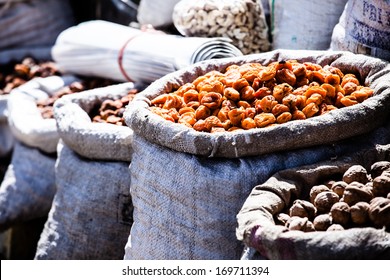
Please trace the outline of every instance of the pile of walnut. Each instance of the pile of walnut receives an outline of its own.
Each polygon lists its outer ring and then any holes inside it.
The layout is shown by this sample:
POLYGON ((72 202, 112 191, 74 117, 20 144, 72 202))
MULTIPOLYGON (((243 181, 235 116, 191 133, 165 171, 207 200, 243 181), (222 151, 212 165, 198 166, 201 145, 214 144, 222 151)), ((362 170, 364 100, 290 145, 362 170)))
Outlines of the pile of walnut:
POLYGON ((34 78, 39 77, 46 77, 60 74, 57 69, 54 62, 49 61, 43 62, 37 62, 33 59, 28 57, 17 63, 13 62, 0 66, 0 95, 4 95, 9 94, 11 90, 21 85, 34 78))
POLYGON ((330 231, 341 230, 356 227, 372 227, 381 228, 385 227, 387 231, 390 231, 390 161, 380 161, 372 164, 370 175, 363 166, 357 165, 352 166, 345 172, 341 181, 331 181, 326 184, 313 186, 310 191, 310 201, 296 199, 288 210, 288 214, 284 213, 279 213, 275 218, 276 222, 285 226, 290 230, 300 230, 305 232, 320 231, 330 231))
POLYGON ((221 132, 245 129, 262 128, 295 120, 301 120, 324 114, 338 108, 354 105, 362 102, 373 95, 373 90, 360 84, 358 77, 351 73, 344 74, 340 69, 327 65, 323 67, 317 64, 307 62, 301 63, 292 60, 271 63, 267 66, 257 63, 248 63, 241 65, 229 65, 224 72, 212 71, 196 79, 191 83, 186 83, 173 92, 160 95, 152 100, 150 110, 167 120, 190 127, 198 131, 209 132, 221 132))
POLYGON ((36 103, 39 110, 40 110, 41 114, 44 119, 49 119, 54 117, 54 113, 53 108, 55 101, 65 95, 71 94, 91 89, 107 86, 113 84, 112 80, 97 78, 83 78, 81 82, 76 81, 67 86, 65 86, 47 98, 42 100, 38 100, 36 103))
POLYGON ((101 104, 90 113, 90 116, 93 122, 100 123, 106 123, 113 124, 121 126, 126 126, 123 116, 124 111, 126 106, 130 103, 138 92, 136 89, 133 89, 128 92, 128 94, 117 100, 109 99, 104 100, 101 104))

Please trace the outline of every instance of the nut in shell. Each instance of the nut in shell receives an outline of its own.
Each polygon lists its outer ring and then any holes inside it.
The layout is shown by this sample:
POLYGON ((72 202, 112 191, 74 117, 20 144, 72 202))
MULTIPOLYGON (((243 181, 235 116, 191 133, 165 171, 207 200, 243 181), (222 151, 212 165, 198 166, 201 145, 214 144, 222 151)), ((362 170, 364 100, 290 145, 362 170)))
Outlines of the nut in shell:
POLYGON ((331 207, 330 212, 332 219, 332 220, 335 224, 339 224, 343 226, 349 225, 348 224, 350 220, 350 208, 348 204, 344 202, 339 202, 341 201, 337 202, 331 207))
POLYGON ((303 217, 295 217, 295 218, 290 220, 288 224, 288 229, 291 230, 299 230, 305 232, 310 232, 315 231, 313 223, 310 221, 309 221, 307 217, 301 218, 303 217))
POLYGON ((331 190, 337 194, 340 198, 343 196, 345 188, 349 185, 346 182, 342 181, 335 181, 331 186, 331 190))
POLYGON ((295 200, 289 210, 289 215, 292 216, 306 217, 310 220, 312 220, 314 217, 316 213, 316 209, 313 204, 307 201, 303 200, 297 200, 299 199, 295 200))
POLYGON ((380 176, 375 177, 375 178, 373 181, 372 191, 374 195, 374 196, 378 196, 385 197, 390 193, 390 177, 380 175, 380 176))
POLYGON ((370 203, 368 214, 371 221, 375 226, 380 227, 390 227, 390 199, 389 199, 382 197, 375 197, 370 203))
POLYGON ((325 191, 329 191, 330 189, 325 185, 315 185, 317 186, 313 186, 310 191, 310 202, 313 203, 315 199, 318 194, 325 191))
POLYGON ((313 223, 315 230, 320 231, 325 231, 331 226, 332 222, 331 218, 329 214, 320 214, 322 215, 318 215, 314 220, 313 223))
POLYGON ((344 173, 343 177, 343 181, 349 184, 355 181, 358 182, 365 184, 367 181, 368 183, 368 175, 367 171, 363 166, 359 165, 353 165, 344 173))
POLYGON ((314 201, 314 205, 319 213, 328 213, 333 205, 334 204, 339 201, 339 196, 335 193, 331 191, 325 191, 320 193, 316 196, 316 197, 314 201))
POLYGON ((359 202, 350 207, 350 210, 351 220, 354 224, 359 225, 363 225, 368 223, 369 219, 368 214, 370 204, 366 202, 359 202))
POLYGON ((330 225, 326 231, 341 231, 345 229, 342 225, 338 224, 333 224, 331 225, 330 225))
POLYGON ((373 179, 381 175, 383 171, 388 170, 390 171, 390 161, 379 161, 372 164, 370 174, 373 179))
POLYGON ((370 188, 366 187, 364 184, 360 184, 360 183, 355 182, 350 184, 346 187, 342 198, 344 202, 351 206, 357 203, 362 201, 364 202, 368 202, 374 197, 370 188))

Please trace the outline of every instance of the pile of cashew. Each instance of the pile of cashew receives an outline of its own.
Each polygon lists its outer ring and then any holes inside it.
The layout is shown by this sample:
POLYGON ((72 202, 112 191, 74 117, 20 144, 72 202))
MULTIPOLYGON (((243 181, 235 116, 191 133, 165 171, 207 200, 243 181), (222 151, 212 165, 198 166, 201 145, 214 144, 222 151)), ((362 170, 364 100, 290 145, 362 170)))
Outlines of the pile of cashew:
POLYGON ((196 1, 188 0, 183 0, 174 6, 173 17, 173 23, 180 33, 185 36, 210 37, 226 37, 231 39, 233 44, 245 54, 257 53, 267 51, 271 48, 268 36, 268 27, 266 23, 261 1, 251 0, 200 0, 196 1))

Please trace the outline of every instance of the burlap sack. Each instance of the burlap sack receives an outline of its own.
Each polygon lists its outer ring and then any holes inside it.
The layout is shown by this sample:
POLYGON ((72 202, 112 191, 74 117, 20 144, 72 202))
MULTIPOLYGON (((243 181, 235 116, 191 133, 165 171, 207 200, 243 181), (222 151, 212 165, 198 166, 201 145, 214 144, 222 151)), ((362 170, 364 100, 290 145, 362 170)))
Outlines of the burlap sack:
POLYGON ((390 234, 382 229, 378 229, 366 227, 360 228, 353 228, 341 231, 326 232, 322 231, 313 232, 289 231, 284 226, 276 225, 273 216, 283 211, 297 198, 307 198, 312 185, 320 184, 327 180, 339 177, 351 166, 355 164, 363 165, 368 171, 373 162, 390 159, 390 145, 379 145, 379 143, 390 143, 390 133, 389 126, 380 137, 371 136, 373 140, 370 144, 364 145, 365 148, 337 160, 320 162, 316 164, 281 171, 275 174, 262 184, 255 186, 237 216, 238 225, 236 232, 238 240, 242 240, 247 247, 256 249, 262 257, 270 259, 390 259, 390 234))
POLYGON ((269 0, 270 4, 272 44, 273 49, 289 49, 322 50, 327 50, 330 46, 333 28, 337 23, 342 13, 347 0, 332 0, 328 1, 314 0, 302 0, 298 1, 284 0, 269 0))
POLYGON ((58 146, 58 156, 56 166, 56 175, 57 191, 46 223, 38 245, 36 259, 123 259, 125 245, 132 222, 132 205, 129 193, 130 185, 130 176, 128 168, 132 153, 132 130, 127 127, 104 123, 92 123, 91 119, 88 114, 96 105, 100 105, 105 99, 111 98, 115 99, 127 95, 128 91, 134 88, 132 82, 80 92, 76 95, 65 96, 55 102, 54 111, 60 137, 63 144, 58 146))
POLYGON ((130 165, 131 179, 131 192, 134 208, 134 221, 126 248, 125 259, 236 259, 240 257, 242 246, 237 240, 234 233, 237 212, 253 187, 264 181, 276 171, 284 169, 288 166, 295 167, 340 155, 353 147, 346 145, 334 145, 335 140, 344 139, 369 130, 384 122, 383 118, 387 115, 386 106, 389 102, 387 82, 382 78, 388 75, 385 69, 387 64, 379 60, 343 53, 274 51, 270 53, 226 60, 216 60, 198 64, 191 68, 171 74, 155 82, 136 97, 125 112, 126 122, 134 132, 132 161, 130 165), (292 122, 265 130, 257 129, 233 133, 210 134, 197 132, 184 126, 165 121, 148 110, 149 100, 161 94, 171 91, 174 87, 188 82, 210 70, 221 69, 231 64, 255 61, 265 62, 293 58, 325 64, 329 63, 340 67, 344 70, 354 70, 376 89, 376 96, 369 102, 353 108, 340 109, 339 112, 301 122, 292 122))
POLYGON ((0 230, 3 231, 15 224, 46 216, 50 210, 51 204, 55 191, 55 177, 54 172, 55 156, 43 153, 40 150, 29 147, 16 140, 12 156, 11 162, 8 167, 0 187, 0 230))
POLYGON ((58 146, 58 155, 55 172, 56 176, 57 189, 49 216, 38 243, 35 259, 80 260, 86 259, 97 260, 123 259, 125 245, 132 222, 132 206, 129 192, 130 184, 130 178, 127 162, 116 162, 94 161, 79 156, 61 142, 58 146))
POLYGON ((55 103, 55 118, 57 122, 58 130, 59 135, 66 145, 81 156, 92 159, 104 160, 125 161, 129 162, 131 160, 132 148, 132 130, 127 127, 123 127, 104 123, 92 123, 91 118, 87 115, 91 110, 106 99, 116 99, 126 95, 129 90, 134 88, 134 83, 124 83, 120 84, 86 91, 73 95, 65 96, 55 103))
POLYGON ((387 18, 390 12, 390 6, 388 1, 378 0, 371 1, 359 0, 349 0, 345 6, 345 8, 332 32, 332 36, 331 40, 330 49, 337 51, 350 51, 354 53, 360 53, 369 55, 390 61, 390 27, 387 21, 387 18))
POLYGON ((51 0, 28 0, 24 1, 5 1, 8 3, 0 3, 0 26, 2 27, 0 31, 0 49, 12 49, 16 47, 22 47, 49 46, 53 45, 57 37, 60 32, 74 24, 73 14, 68 0, 63 1, 51 0))
POLYGON ((24 84, 13 90, 8 98, 8 122, 13 135, 18 140, 32 148, 37 148, 47 153, 55 153, 59 137, 55 119, 44 119, 39 110, 36 102, 40 100, 44 100, 50 97, 57 91, 73 82, 79 80, 74 76, 52 76, 44 78, 36 78, 24 84))

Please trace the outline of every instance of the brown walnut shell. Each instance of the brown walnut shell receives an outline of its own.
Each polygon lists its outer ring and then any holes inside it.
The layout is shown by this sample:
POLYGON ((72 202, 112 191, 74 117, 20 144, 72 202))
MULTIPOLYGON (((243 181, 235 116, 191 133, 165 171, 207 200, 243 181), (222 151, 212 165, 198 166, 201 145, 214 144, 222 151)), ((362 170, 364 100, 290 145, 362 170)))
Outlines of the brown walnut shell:
POLYGON ((368 182, 368 176, 367 171, 363 166, 359 165, 353 165, 344 173, 343 177, 343 181, 349 184, 355 181, 357 182, 364 183, 368 182))
POLYGON ((370 203, 369 211, 368 212, 370 220, 372 221, 375 226, 380 227, 390 227, 390 199, 389 199, 382 197, 375 197, 370 203))
POLYGON ((339 201, 339 196, 335 193, 331 191, 325 191, 320 193, 316 196, 316 197, 314 201, 314 205, 317 209, 317 211, 321 213, 328 213, 333 205, 334 204, 339 201))

